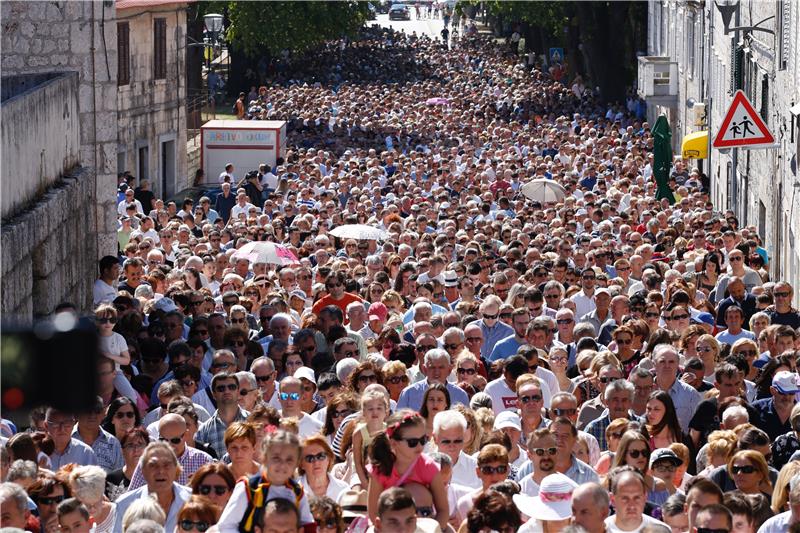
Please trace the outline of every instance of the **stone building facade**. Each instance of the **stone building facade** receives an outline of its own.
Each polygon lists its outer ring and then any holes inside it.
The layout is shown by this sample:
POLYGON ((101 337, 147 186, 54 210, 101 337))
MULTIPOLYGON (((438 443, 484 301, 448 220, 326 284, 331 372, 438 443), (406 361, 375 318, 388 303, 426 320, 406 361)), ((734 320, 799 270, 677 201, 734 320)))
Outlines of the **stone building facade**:
POLYGON ((186 146, 186 2, 155 2, 151 0, 117 0, 116 7, 117 49, 120 53, 119 75, 117 79, 118 137, 117 171, 129 170, 138 178, 151 179, 151 188, 158 197, 166 198, 188 186, 186 146))
MULTIPOLYGON (((185 71, 185 3, 154 0, 78 1, 0 1, 0 25, 2 29, 0 63, 5 84, 8 76, 75 74, 74 87, 77 109, 78 146, 71 159, 56 170, 52 166, 32 177, 46 186, 30 186, 36 192, 12 209, 3 209, 2 312, 23 321, 51 312, 57 301, 72 300, 84 311, 91 305, 91 284, 96 275, 96 259, 117 253, 117 172, 122 169, 132 171, 138 178, 138 168, 144 169, 158 195, 182 188, 186 180, 185 71), (118 50, 118 23, 125 22, 130 30, 127 50, 118 50), (119 57, 130 59, 124 62, 128 84, 119 83, 119 57), (55 252, 38 248, 43 243, 61 248, 55 252), (143 146, 148 148, 150 157, 137 158, 143 146), (171 155, 160 157, 165 147, 172 150, 171 155), (40 258, 37 268, 29 261, 35 256, 40 258), (38 211, 44 218, 29 215, 38 211), (155 55, 161 60, 156 68, 155 55)), ((15 157, 32 157, 5 146, 4 160, 13 162, 15 157)), ((42 142, 42 155, 51 147, 42 142)), ((3 180, 10 178, 4 165, 3 180)), ((31 167, 28 159, 22 166, 31 167)))
MULTIPOLYGON (((648 55, 667 57, 678 64, 678 95, 675 106, 650 108, 651 119, 661 112, 666 113, 672 126, 676 152, 684 135, 706 129, 711 139, 716 134, 737 89, 743 90, 776 138, 776 147, 765 149, 729 151, 709 150, 709 159, 689 162, 694 166, 702 163, 711 180, 713 202, 720 208, 734 210, 742 225, 755 226, 770 252, 770 271, 773 278, 790 280, 797 287, 800 276, 800 170, 800 3, 790 0, 773 1, 741 0, 737 14, 733 17, 728 27, 757 26, 774 32, 725 32, 725 22, 714 2, 649 0, 648 55), (706 122, 701 126, 695 125, 695 111, 686 104, 691 100, 705 105, 706 122)), ((795 302, 800 304, 800 289, 795 293, 795 302)))

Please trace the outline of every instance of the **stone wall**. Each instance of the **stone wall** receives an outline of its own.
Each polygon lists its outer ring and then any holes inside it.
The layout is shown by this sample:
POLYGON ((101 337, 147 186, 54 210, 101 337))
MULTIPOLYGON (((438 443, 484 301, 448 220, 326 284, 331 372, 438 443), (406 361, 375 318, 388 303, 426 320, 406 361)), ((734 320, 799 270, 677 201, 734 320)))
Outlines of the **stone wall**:
POLYGON ((95 191, 95 175, 91 169, 79 166, 74 168, 43 195, 37 203, 4 224, 0 233, 0 246, 3 250, 0 272, 2 283, 0 302, 4 319, 27 323, 31 318, 49 314, 59 302, 69 301, 86 310, 91 304, 92 285, 95 276, 94 243, 85 237, 91 212, 84 200, 95 191))
POLYGON ((64 172, 78 165, 80 148, 80 127, 78 113, 78 77, 76 72, 12 76, 2 77, 2 153, 14 155, 0 159, 0 175, 4 176, 2 183, 2 218, 6 219, 16 214, 27 204, 42 194, 60 178, 64 172))
MULTIPOLYGON (((79 182, 66 187, 80 191, 73 202, 54 207, 55 211, 69 216, 71 231, 80 237, 80 242, 70 239, 66 229, 57 230, 57 225, 45 225, 61 241, 62 251, 69 260, 59 272, 49 272, 54 278, 51 283, 36 285, 36 277, 49 273, 40 268, 35 272, 24 251, 36 248, 15 249, 5 246, 6 234, 3 227, 3 274, 7 273, 8 251, 22 262, 9 273, 13 278, 4 280, 3 311, 23 311, 40 314, 49 311, 46 306, 79 287, 89 289, 83 282, 95 273, 95 261, 105 255, 116 253, 116 222, 117 104, 116 100, 117 48, 115 3, 99 1, 7 1, 0 2, 1 51, 0 66, 4 75, 39 74, 70 71, 78 73, 78 112, 80 124, 80 164, 87 169, 74 175, 72 179, 79 182), (27 304, 22 296, 6 295, 4 290, 15 290, 23 286, 33 287, 35 294, 27 304), (15 283, 15 272, 22 276, 20 283, 15 283), (49 287, 47 294, 35 287, 49 287)), ((42 234, 41 222, 27 216, 14 223, 14 234, 27 235, 42 234)), ((42 199, 43 205, 50 205, 64 195, 56 188, 42 199)))

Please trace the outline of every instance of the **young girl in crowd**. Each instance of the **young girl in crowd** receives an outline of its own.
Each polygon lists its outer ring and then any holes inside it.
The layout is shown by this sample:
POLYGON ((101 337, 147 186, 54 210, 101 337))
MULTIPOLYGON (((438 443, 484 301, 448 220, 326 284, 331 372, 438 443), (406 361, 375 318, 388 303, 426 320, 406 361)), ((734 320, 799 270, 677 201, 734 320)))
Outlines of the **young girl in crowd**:
POLYGON ((370 464, 366 467, 369 474, 368 493, 368 516, 374 524, 377 517, 378 500, 380 495, 385 489, 413 482, 426 486, 431 492, 437 513, 437 519, 442 529, 446 529, 450 514, 446 488, 438 464, 421 452, 427 441, 425 419, 411 410, 403 409, 390 416, 386 422, 386 430, 375 436, 370 451, 370 464))
POLYGON ((115 365, 114 387, 118 392, 134 401, 140 409, 146 409, 147 406, 122 372, 121 365, 130 365, 131 359, 127 342, 122 335, 114 331, 118 318, 117 311, 112 305, 102 304, 95 309, 95 320, 98 330, 100 354, 105 357, 114 361, 115 365))
POLYGON ((278 429, 273 426, 267 426, 262 444, 261 472, 247 479, 238 481, 218 523, 219 533, 253 532, 255 525, 259 524, 267 501, 278 498, 284 498, 295 503, 300 515, 300 523, 305 533, 314 533, 316 525, 310 510, 308 498, 302 486, 293 476, 299 464, 301 448, 299 440, 296 434, 278 429))
POLYGON ((361 399, 361 409, 364 419, 363 423, 358 424, 353 433, 353 447, 354 453, 353 457, 356 471, 362 488, 366 488, 368 484, 368 477, 365 468, 365 461, 369 447, 378 433, 386 428, 385 423, 389 407, 386 396, 379 391, 373 390, 365 393, 361 399))

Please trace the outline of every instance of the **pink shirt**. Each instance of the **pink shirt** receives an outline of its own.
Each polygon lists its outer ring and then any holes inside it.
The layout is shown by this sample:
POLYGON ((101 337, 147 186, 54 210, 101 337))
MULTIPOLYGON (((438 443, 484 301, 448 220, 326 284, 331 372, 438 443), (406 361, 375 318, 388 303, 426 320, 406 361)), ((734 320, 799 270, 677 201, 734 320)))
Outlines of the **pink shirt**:
MULTIPOLYGON (((402 485, 413 482, 415 482, 430 488, 432 482, 435 476, 439 473, 440 469, 439 465, 427 455, 421 454, 412 467, 412 471, 403 481, 402 485)), ((368 472, 384 489, 397 486, 400 479, 403 473, 399 473, 393 466, 391 476, 386 476, 380 473, 372 464, 367 464, 366 468, 368 472)))

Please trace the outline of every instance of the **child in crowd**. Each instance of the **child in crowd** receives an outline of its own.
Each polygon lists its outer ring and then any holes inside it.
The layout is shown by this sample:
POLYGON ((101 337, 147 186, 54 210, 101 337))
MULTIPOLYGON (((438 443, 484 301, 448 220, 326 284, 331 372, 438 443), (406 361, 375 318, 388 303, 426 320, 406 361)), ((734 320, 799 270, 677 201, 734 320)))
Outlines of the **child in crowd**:
POLYGON ((387 396, 377 390, 372 390, 364 394, 361 399, 361 406, 364 422, 359 424, 355 429, 353 435, 353 447, 354 453, 353 457, 356 471, 362 487, 366 488, 369 484, 364 462, 367 457, 368 449, 374 438, 379 432, 385 430, 386 426, 385 421, 388 414, 389 406, 387 396))

